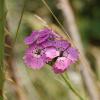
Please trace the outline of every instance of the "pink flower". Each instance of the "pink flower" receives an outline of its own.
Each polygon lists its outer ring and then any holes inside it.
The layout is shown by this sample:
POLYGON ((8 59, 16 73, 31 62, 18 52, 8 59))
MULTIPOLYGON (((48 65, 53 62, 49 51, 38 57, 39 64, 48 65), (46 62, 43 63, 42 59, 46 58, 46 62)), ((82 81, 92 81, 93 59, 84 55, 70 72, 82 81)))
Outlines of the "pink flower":
POLYGON ((63 73, 69 66, 77 61, 79 57, 79 53, 78 53, 77 49, 70 47, 64 51, 62 56, 60 58, 59 56, 53 67, 54 72, 57 73, 63 73))
POLYGON ((23 57, 24 61, 27 66, 32 68, 35 69, 39 69, 43 67, 46 63, 47 61, 46 57, 44 53, 44 49, 40 46, 36 45, 34 45, 30 47, 26 50, 25 56, 23 57))
POLYGON ((30 45, 34 43, 35 41, 36 43, 37 44, 41 44, 41 43, 46 41, 49 40, 55 40, 53 39, 61 37, 54 32, 52 31, 54 30, 48 29, 43 29, 39 31, 34 31, 29 35, 31 36, 27 36, 24 41, 26 45, 27 44, 30 45))
POLYGON ((25 44, 29 45, 28 46, 28 49, 27 49, 25 54, 23 58, 24 58, 24 61, 26 65, 34 69, 38 69, 42 68, 45 64, 49 64, 53 65, 53 69, 55 73, 62 73, 66 70, 67 70, 69 66, 77 61, 79 57, 79 53, 76 48, 71 47, 71 44, 66 40, 65 40, 60 36, 53 31, 53 30, 46 28, 47 29, 43 29, 39 31, 34 31, 29 35, 31 36, 26 37, 25 40, 25 44))

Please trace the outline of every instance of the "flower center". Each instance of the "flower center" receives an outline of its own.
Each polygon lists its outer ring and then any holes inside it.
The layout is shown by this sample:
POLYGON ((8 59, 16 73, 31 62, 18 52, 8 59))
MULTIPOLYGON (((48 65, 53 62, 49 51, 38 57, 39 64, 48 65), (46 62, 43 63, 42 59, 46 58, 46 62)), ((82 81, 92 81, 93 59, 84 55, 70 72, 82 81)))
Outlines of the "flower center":
POLYGON ((37 50, 36 50, 35 54, 40 55, 41 54, 41 50, 39 49, 37 50))
POLYGON ((38 58, 39 57, 41 56, 41 50, 39 49, 35 49, 37 50, 33 51, 33 56, 38 58))

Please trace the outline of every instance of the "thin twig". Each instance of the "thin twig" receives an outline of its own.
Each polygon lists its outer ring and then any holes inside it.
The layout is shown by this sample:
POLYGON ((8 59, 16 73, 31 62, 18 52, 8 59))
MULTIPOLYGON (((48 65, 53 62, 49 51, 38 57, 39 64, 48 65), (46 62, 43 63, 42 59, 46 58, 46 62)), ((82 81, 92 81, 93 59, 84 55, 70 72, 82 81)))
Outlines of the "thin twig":
POLYGON ((67 78, 62 74, 61 75, 61 76, 69 87, 73 92, 75 95, 76 93, 76 97, 77 95, 80 99, 81 100, 85 100, 74 87, 74 85, 73 87, 69 79, 67 78))
POLYGON ((29 0, 24 0, 24 5, 22 10, 20 19, 18 25, 16 33, 14 40, 14 45, 15 43, 16 42, 19 31, 22 20, 24 13, 27 2, 25 2, 29 0))

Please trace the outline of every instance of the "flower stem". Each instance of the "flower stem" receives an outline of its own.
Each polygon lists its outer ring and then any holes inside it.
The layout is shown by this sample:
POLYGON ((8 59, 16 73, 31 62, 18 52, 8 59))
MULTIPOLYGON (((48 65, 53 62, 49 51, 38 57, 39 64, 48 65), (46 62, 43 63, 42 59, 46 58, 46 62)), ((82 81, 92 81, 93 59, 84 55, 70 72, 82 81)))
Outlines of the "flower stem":
POLYGON ((77 95, 80 99, 81 100, 85 100, 78 92, 71 83, 68 77, 68 76, 67 74, 67 78, 63 75, 65 74, 61 74, 61 76, 69 87, 75 95, 77 95))
POLYGON ((14 44, 16 43, 17 38, 19 31, 22 20, 24 13, 26 5, 28 0, 24 0, 23 10, 22 8, 22 10, 20 19, 18 25, 17 30, 15 35, 14 44))
POLYGON ((6 15, 5 10, 5 0, 0 0, 0 100, 3 100, 3 92, 4 78, 4 62, 3 64, 4 58, 4 31, 5 17, 5 13, 6 15))

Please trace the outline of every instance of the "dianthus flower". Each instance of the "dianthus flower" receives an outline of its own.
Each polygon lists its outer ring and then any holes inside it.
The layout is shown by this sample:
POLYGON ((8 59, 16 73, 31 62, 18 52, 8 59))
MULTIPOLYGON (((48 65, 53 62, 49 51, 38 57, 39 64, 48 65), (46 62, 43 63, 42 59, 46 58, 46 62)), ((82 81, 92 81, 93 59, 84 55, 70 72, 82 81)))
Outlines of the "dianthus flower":
POLYGON ((41 46, 37 45, 33 45, 27 49, 25 54, 23 58, 26 65, 34 69, 38 69, 42 68, 45 64, 47 59, 46 58, 45 53, 44 55, 44 50, 41 46))
POLYGON ((34 43, 39 44, 40 44, 48 40, 53 40, 58 37, 60 36, 58 35, 50 29, 42 29, 44 30, 37 31, 33 31, 30 36, 26 37, 25 40, 25 44, 30 45, 34 43))
POLYGON ((53 69, 55 73, 62 73, 69 68, 70 65, 76 62, 79 57, 79 53, 78 53, 77 49, 70 47, 64 51, 63 54, 59 57, 58 58, 53 66, 53 69))
POLYGON ((72 45, 66 40, 63 40, 63 38, 52 30, 47 28, 45 29, 43 29, 39 31, 34 31, 30 34, 31 35, 25 38, 25 44, 27 44, 29 46, 26 51, 24 57, 24 61, 26 65, 34 69, 39 69, 41 68, 46 64, 50 62, 54 62, 52 66, 53 66, 53 69, 55 73, 62 73, 72 64, 76 62, 79 57, 79 53, 78 53, 77 49, 76 49, 70 46, 72 45), (54 59, 56 60, 53 60, 54 59))

